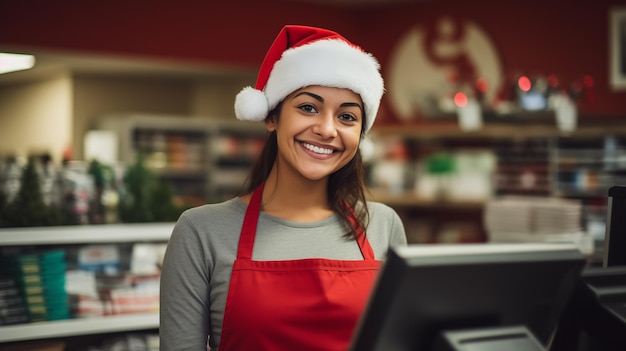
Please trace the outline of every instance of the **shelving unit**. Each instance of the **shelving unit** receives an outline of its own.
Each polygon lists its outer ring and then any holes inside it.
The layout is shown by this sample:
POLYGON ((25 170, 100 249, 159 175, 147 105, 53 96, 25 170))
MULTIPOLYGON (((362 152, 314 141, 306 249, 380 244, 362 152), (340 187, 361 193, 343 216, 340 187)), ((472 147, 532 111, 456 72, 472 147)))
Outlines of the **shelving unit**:
POLYGON ((434 209, 457 210, 461 211, 465 210, 469 211, 473 211, 482 209, 483 201, 473 200, 460 201, 458 200, 449 200, 445 199, 437 200, 422 198, 407 192, 395 194, 390 192, 373 189, 371 189, 367 195, 368 200, 381 202, 393 207, 406 207, 426 209, 434 209))
POLYGON ((209 127, 211 138, 209 156, 207 160, 210 165, 207 176, 208 201, 213 202, 221 201, 239 195, 243 185, 254 161, 264 145, 266 131, 262 123, 250 123, 235 121, 212 123, 209 127))
MULTIPOLYGON (((436 232, 440 226, 455 220, 462 220, 474 228, 473 240, 485 239, 485 230, 482 226, 483 206, 488 199, 459 199, 420 197, 414 187, 414 178, 420 176, 418 164, 432 153, 473 149, 491 151, 498 161, 493 172, 493 196, 506 195, 542 196, 578 199, 583 203, 583 226, 599 241, 603 239, 603 225, 606 219, 606 204, 608 188, 613 185, 626 184, 626 121, 616 117, 580 116, 577 129, 571 132, 559 130, 550 112, 539 112, 505 116, 486 115, 483 129, 472 131, 462 131, 452 117, 429 120, 414 126, 385 126, 372 129, 372 139, 383 144, 386 139, 401 140, 408 147, 407 158, 403 160, 405 169, 405 185, 394 188, 393 196, 371 196, 396 208, 404 218, 410 239, 440 241, 436 234, 426 235, 410 231, 424 231, 424 223, 431 223, 435 228, 428 229, 436 232), (460 205, 468 203, 472 206, 460 205)), ((386 194, 385 190, 378 189, 374 186, 371 192, 386 194)), ((385 160, 373 160, 373 164, 385 160)))
POLYGON ((122 224, 88 225, 41 227, 13 228, 4 228, 0 229, 0 246, 60 245, 77 244, 108 243, 137 242, 165 242, 169 240, 174 224, 172 223, 139 223, 135 224, 122 224))
POLYGON ((495 176, 495 194, 509 194, 538 195, 545 196, 550 194, 550 156, 551 140, 543 138, 529 138, 525 140, 499 140, 494 143, 494 150, 498 161, 495 176))
POLYGON ((254 158, 262 146, 265 134, 264 126, 260 123, 247 123, 235 120, 196 116, 182 116, 139 114, 103 115, 95 128, 114 132, 119 141, 118 159, 123 166, 133 165, 141 156, 145 159, 145 164, 162 180, 172 185, 175 195, 180 202, 193 205, 224 200, 240 190, 254 158))
POLYGON ((110 316, 98 318, 87 318, 67 320, 53 321, 43 323, 21 324, 4 326, 0 327, 0 343, 26 341, 45 339, 70 338, 79 336, 101 334, 125 332, 131 332, 145 330, 158 329, 159 325, 159 316, 157 312, 152 314, 136 314, 130 315, 110 316))
MULTIPOLYGON (((27 247, 61 247, 74 245, 134 243, 167 242, 173 229, 174 223, 148 223, 144 224, 120 224, 19 228, 6 228, 0 229, 0 246, 4 249, 27 247)), ((101 335, 115 333, 123 333, 147 330, 157 330, 159 325, 159 313, 144 313, 72 319, 0 326, 0 344, 47 339, 61 339, 70 340, 77 337, 101 335)))
POLYGON ((605 195, 609 187, 616 184, 626 184, 626 137, 622 136, 607 135, 603 138, 560 138, 557 143, 555 158, 556 176, 555 193, 561 196, 576 197, 594 197, 601 194, 605 195))

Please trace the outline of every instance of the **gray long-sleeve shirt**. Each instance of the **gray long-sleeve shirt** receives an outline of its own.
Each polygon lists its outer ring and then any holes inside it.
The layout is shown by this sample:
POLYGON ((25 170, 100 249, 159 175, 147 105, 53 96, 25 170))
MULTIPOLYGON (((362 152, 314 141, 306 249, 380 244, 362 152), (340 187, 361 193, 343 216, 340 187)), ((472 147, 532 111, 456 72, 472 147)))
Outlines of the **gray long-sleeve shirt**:
MULTIPOLYGON (((212 351, 218 349, 227 294, 244 216, 247 205, 237 197, 222 203, 205 205, 188 210, 180 218, 174 228, 163 263, 161 282, 160 333, 160 351, 183 350, 205 350, 208 335, 212 351)), ((257 260, 293 260, 307 258, 322 258, 346 260, 358 260, 363 259, 356 241, 343 237, 346 229, 336 215, 321 221, 303 223, 285 220, 260 212, 252 259, 257 260)), ((366 233, 377 260, 385 260, 389 246, 406 245, 405 229, 397 213, 385 204, 368 202, 370 218, 366 233)))

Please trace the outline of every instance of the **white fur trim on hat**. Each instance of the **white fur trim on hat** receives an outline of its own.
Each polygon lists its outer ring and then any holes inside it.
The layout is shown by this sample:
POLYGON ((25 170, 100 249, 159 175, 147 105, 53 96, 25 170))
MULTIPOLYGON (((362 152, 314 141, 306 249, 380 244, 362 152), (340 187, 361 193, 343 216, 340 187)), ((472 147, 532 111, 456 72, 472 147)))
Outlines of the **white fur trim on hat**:
POLYGON ((294 91, 307 86, 316 85, 349 89, 360 95, 365 106, 365 113, 367 121, 366 130, 370 129, 374 121, 384 89, 382 77, 379 72, 379 64, 373 56, 341 40, 318 40, 318 41, 285 51, 281 59, 277 61, 270 75, 265 88, 265 94, 268 99, 270 110, 274 107, 288 95, 294 91))
POLYGON ((316 85, 349 89, 360 95, 363 102, 367 124, 365 130, 369 130, 374 122, 384 90, 384 82, 379 71, 380 66, 377 60, 370 54, 342 40, 336 39, 321 39, 316 41, 286 50, 275 64, 264 87, 263 93, 266 98, 265 105, 261 106, 262 100, 256 92, 262 93, 250 87, 245 88, 236 96, 235 107, 236 117, 241 120, 248 120, 261 121, 267 117, 267 113, 291 93, 306 86, 316 85))
POLYGON ((235 101, 235 114, 238 119, 246 121, 263 121, 267 116, 269 112, 269 105, 267 97, 263 92, 248 86, 241 90, 237 95, 235 101))

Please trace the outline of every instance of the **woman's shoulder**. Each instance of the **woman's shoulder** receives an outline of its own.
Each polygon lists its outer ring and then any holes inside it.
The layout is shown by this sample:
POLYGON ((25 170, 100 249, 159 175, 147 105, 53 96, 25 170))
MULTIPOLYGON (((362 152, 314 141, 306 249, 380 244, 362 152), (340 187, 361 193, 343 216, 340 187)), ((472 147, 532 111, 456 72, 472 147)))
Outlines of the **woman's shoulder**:
POLYGON ((228 242, 227 246, 231 244, 229 240, 233 240, 235 248, 238 236, 232 234, 239 232, 245 213, 246 205, 238 198, 234 198, 218 203, 206 204, 191 208, 182 213, 175 225, 172 237, 176 237, 179 240, 197 243, 197 241, 202 242, 201 246, 211 245, 224 245, 226 239, 228 242))
POLYGON ((369 217, 367 228, 368 237, 373 247, 377 253, 377 257, 384 257, 389 246, 403 246, 407 244, 406 232, 402 220, 396 211, 388 205, 383 203, 372 201, 367 202, 369 217))
POLYGON ((217 218, 221 220, 226 220, 232 216, 236 216, 238 217, 245 213, 245 209, 246 205, 237 197, 222 202, 206 204, 190 208, 186 210, 182 213, 181 217, 192 222, 205 221, 217 218))
POLYGON ((367 201, 367 207, 370 214, 370 215, 375 216, 393 216, 397 215, 396 211, 391 207, 388 205, 384 203, 373 201, 367 201))
POLYGON ((367 201, 369 216, 369 224, 371 227, 384 228, 392 227, 403 228, 404 225, 401 218, 394 208, 386 204, 378 202, 372 201, 367 201))

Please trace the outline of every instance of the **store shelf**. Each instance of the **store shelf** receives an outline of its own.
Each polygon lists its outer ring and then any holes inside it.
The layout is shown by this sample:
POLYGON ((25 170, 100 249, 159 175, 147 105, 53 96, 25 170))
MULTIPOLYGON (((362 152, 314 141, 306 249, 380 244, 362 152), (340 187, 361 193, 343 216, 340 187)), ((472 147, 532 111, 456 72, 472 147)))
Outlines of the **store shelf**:
MULTIPOLYGON (((233 119, 214 118, 207 116, 185 116, 142 114, 113 114, 99 117, 97 129, 114 133, 119 140, 118 159, 123 166, 133 165, 143 154, 146 164, 159 178, 172 186, 175 197, 184 204, 193 206, 202 203, 226 200, 232 191, 231 186, 224 187, 216 181, 222 171, 248 171, 263 145, 266 132, 264 124, 247 123, 233 119)), ((241 183, 245 180, 245 176, 232 179, 241 183)))
POLYGON ((583 115, 579 116, 578 127, 575 131, 564 131, 559 129, 556 124, 552 112, 525 112, 512 115, 486 115, 484 119, 485 124, 481 129, 469 131, 460 129, 455 115, 424 121, 418 125, 394 125, 374 127, 371 132, 372 136, 383 135, 393 135, 408 140, 416 140, 459 139, 469 140, 474 139, 517 139, 563 137, 573 136, 578 137, 604 137, 608 135, 626 135, 626 127, 621 116, 589 116, 583 115))
POLYGON ((403 207, 426 208, 433 209, 442 208, 460 210, 482 210, 485 201, 475 200, 461 200, 439 199, 431 199, 419 197, 410 192, 398 193, 391 193, 383 190, 371 189, 367 195, 368 200, 380 202, 393 207, 403 207))
POLYGON ((55 338, 72 337, 76 336, 102 334, 120 332, 126 332, 142 330, 157 329, 159 325, 159 313, 152 313, 148 314, 138 314, 76 319, 4 326, 0 327, 0 343, 55 338))
MULTIPOLYGON (((175 223, 167 223, 136 223, 42 227, 6 228, 0 229, 0 246, 5 247, 60 245, 92 244, 115 243, 168 242, 175 223)), ((0 343, 11 342, 20 342, 40 339, 65 338, 71 338, 79 336, 94 336, 112 333, 122 333, 158 329, 159 323, 159 313, 144 313, 59 320, 0 326, 0 343)))
MULTIPOLYGON (((451 218, 453 212, 455 220, 464 215, 467 221, 482 224, 482 212, 478 211, 484 204, 449 200, 433 201, 417 198, 415 194, 420 191, 421 179, 429 180, 434 174, 430 168, 432 160, 438 155, 450 157, 477 152, 492 153, 495 157, 495 166, 489 179, 493 196, 538 196, 575 199, 583 204, 583 228, 592 232, 598 221, 586 210, 591 206, 606 206, 607 190, 611 185, 623 184, 626 179, 626 125, 623 116, 596 116, 580 114, 577 128, 571 132, 558 129, 553 113, 546 111, 534 113, 526 112, 505 116, 485 115, 483 128, 467 132, 459 128, 455 114, 429 119, 414 125, 390 125, 375 127, 370 134, 373 141, 377 145, 375 159, 370 160, 370 173, 369 186, 406 190, 405 194, 372 194, 371 198, 386 203, 400 211, 405 223, 418 222, 412 234, 419 238, 422 232, 435 232, 435 239, 439 233, 437 227, 445 225, 451 218), (386 172, 380 170, 388 163, 391 168, 386 172)), ((475 175, 455 170, 457 179, 465 180, 462 175, 475 175)), ((449 189, 462 189, 463 183, 456 183, 449 189)), ((433 186, 426 181, 426 186, 433 186)))
POLYGON ((143 223, 139 224, 121 224, 89 225, 46 227, 8 228, 0 229, 0 244, 4 246, 33 245, 57 245, 83 243, 99 243, 144 242, 167 241, 171 235, 174 223, 143 223))

